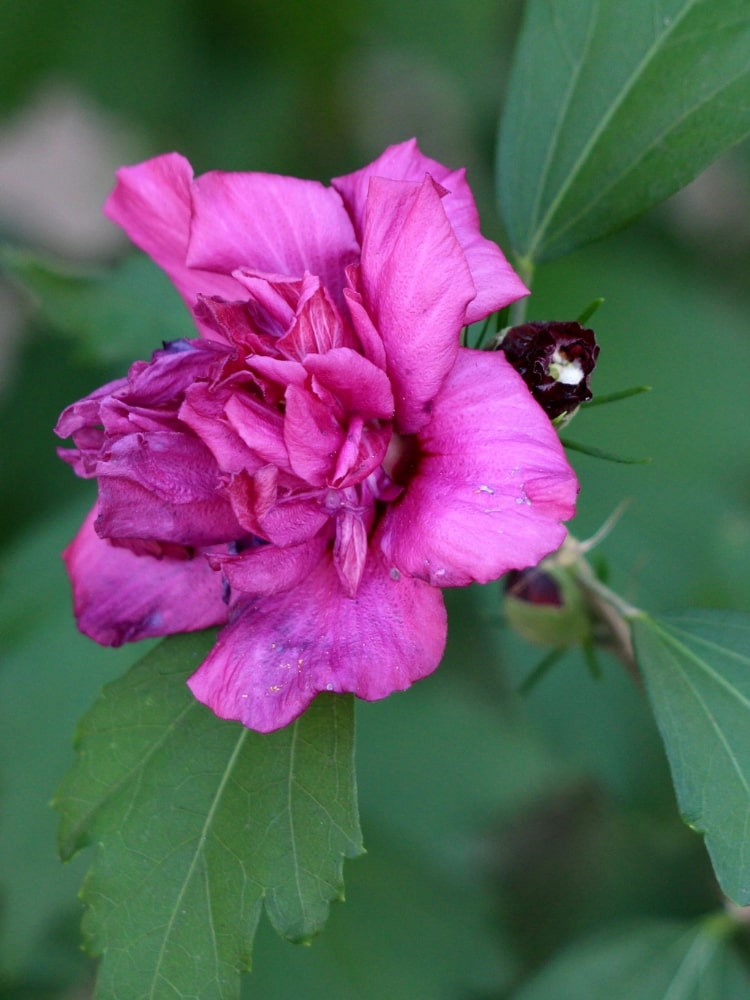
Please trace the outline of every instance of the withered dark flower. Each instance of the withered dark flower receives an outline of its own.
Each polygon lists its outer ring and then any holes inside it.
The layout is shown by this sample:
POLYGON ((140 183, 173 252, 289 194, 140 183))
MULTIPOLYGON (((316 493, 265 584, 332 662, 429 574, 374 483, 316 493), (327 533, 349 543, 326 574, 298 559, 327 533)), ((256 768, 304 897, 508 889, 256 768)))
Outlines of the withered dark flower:
POLYGON ((589 377, 595 366, 599 350, 593 331, 575 322, 550 322, 531 322, 513 327, 506 331, 497 348, 505 353, 509 362, 521 375, 535 398, 552 420, 571 414, 584 402, 592 398, 589 377))

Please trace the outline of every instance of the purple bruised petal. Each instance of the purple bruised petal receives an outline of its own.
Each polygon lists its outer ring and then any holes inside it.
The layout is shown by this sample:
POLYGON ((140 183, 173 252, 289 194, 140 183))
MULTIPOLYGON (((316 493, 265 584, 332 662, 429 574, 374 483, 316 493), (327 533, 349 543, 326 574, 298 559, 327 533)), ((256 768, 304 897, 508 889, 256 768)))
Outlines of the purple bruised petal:
POLYGON ((117 546, 99 537, 93 527, 97 514, 96 508, 88 515, 77 535, 63 555, 73 586, 74 611, 81 631, 101 644, 113 646, 140 639, 202 629, 224 623, 227 618, 227 607, 222 598, 221 580, 203 556, 185 553, 183 558, 157 558, 151 555, 136 555, 130 548, 117 546))
POLYGON ((293 722, 319 692, 353 693, 366 700, 377 700, 406 687, 435 670, 443 653, 446 633, 446 617, 441 592, 418 580, 392 573, 380 558, 369 558, 355 601, 342 593, 338 575, 329 557, 321 561, 308 578, 289 591, 247 602, 234 620, 222 632, 213 650, 188 683, 195 696, 222 718, 233 719, 264 733, 293 722))

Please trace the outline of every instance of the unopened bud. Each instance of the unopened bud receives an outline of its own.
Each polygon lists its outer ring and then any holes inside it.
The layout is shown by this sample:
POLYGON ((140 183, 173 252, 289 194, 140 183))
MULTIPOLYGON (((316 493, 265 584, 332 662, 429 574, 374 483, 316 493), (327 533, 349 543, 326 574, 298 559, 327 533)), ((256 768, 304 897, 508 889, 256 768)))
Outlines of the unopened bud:
POLYGON ((591 622, 587 605, 583 593, 568 569, 564 566, 542 563, 538 567, 509 573, 505 578, 506 591, 504 602, 504 609, 507 621, 516 632, 531 642, 558 647, 565 647, 586 641, 591 635, 591 622))

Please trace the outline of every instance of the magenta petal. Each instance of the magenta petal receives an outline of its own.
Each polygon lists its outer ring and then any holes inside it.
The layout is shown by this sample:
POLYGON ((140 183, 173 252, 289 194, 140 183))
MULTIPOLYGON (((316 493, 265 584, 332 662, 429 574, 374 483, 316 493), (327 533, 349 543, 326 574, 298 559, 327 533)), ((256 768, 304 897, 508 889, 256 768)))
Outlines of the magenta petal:
POLYGON ((131 434, 112 443, 105 458, 98 464, 100 516, 96 528, 103 537, 141 537, 199 547, 238 538, 243 533, 233 514, 231 505, 221 491, 220 473, 211 452, 197 439, 186 433, 157 432, 150 434, 131 434))
POLYGON ((320 531, 329 519, 330 513, 320 502, 317 494, 308 490, 296 495, 287 482, 295 477, 281 476, 276 466, 268 465, 252 476, 242 473, 232 477, 227 487, 237 518, 247 531, 281 547, 293 546, 310 540, 320 531))
MULTIPOLYGON (((244 441, 225 412, 225 405, 232 398, 225 393, 214 392, 206 383, 198 383, 189 389, 179 412, 181 422, 192 429, 210 451, 219 467, 224 473, 239 472, 244 468, 253 471, 265 464, 266 459, 259 457, 244 441)), ((256 403, 262 417, 266 415, 267 409, 260 403, 256 403)))
POLYGON ((277 343, 278 350, 289 357, 301 360, 310 354, 322 354, 334 348, 349 347, 355 346, 356 342, 350 330, 344 326, 341 316, 335 304, 325 289, 321 287, 314 288, 308 281, 308 285, 297 306, 297 313, 287 332, 277 343))
MULTIPOLYGON (((378 367, 385 370, 386 366, 386 355, 383 341, 372 320, 368 314, 363 304, 361 292, 353 287, 349 287, 344 290, 344 297, 350 313, 355 333, 362 347, 364 355, 378 367)), ((359 268, 352 265, 348 270, 349 277, 359 279, 359 268)))
POLYGON ((133 242, 148 254, 169 275, 190 308, 195 304, 198 294, 217 295, 230 299, 240 298, 242 289, 229 274, 221 275, 188 267, 186 262, 192 211, 191 191, 193 174, 189 161, 173 152, 133 166, 121 168, 117 173, 118 182, 105 205, 105 214, 124 229, 133 242))
POLYGON ((294 473, 309 484, 318 487, 324 486, 335 467, 337 455, 345 439, 345 432, 336 418, 341 409, 334 406, 330 398, 322 399, 310 391, 291 385, 286 390, 286 408, 284 424, 284 440, 289 456, 289 462, 294 473))
POLYGON ((126 392, 128 387, 128 378, 121 378, 104 385, 87 396, 70 405, 62 412, 54 429, 55 434, 63 439, 71 436, 80 429, 95 426, 100 423, 100 409, 102 402, 108 399, 114 393, 126 392))
POLYGON ((463 169, 453 171, 422 153, 413 139, 390 147, 370 165, 352 174, 334 179, 332 184, 341 194, 353 220, 358 239, 362 240, 368 191, 371 177, 380 177, 422 183, 426 173, 447 190, 443 206, 457 238, 465 254, 478 295, 466 307, 465 323, 472 323, 526 295, 528 291, 511 267, 497 245, 483 237, 479 229, 479 218, 474 199, 463 169))
POLYGON ((367 700, 378 700, 431 673, 438 665, 445 644, 446 616, 440 590, 390 571, 386 563, 370 555, 355 600, 344 596, 330 556, 320 563, 308 578, 294 589, 248 603, 235 620, 221 632, 216 646, 188 683, 195 696, 210 707, 219 717, 237 720, 263 733, 283 727, 295 719, 320 691, 352 693, 367 700))
POLYGON ((562 544, 566 531, 561 522, 573 517, 578 486, 553 426, 518 375, 500 354, 461 349, 455 366, 436 401, 430 424, 418 435, 419 464, 401 499, 390 507, 384 519, 380 541, 384 552, 400 569, 439 586, 459 586, 496 579, 508 570, 529 567, 562 544))
POLYGON ((394 401, 389 379, 385 373, 361 355, 348 348, 335 348, 324 354, 311 354, 304 359, 304 367, 318 379, 336 398, 348 413, 355 413, 366 419, 392 419, 394 415, 394 401))
POLYGON ((439 190, 429 178, 421 185, 372 178, 369 191, 361 265, 361 274, 365 303, 385 343, 388 371, 395 395, 397 429, 402 433, 413 433, 428 421, 430 407, 455 359, 466 305, 476 293, 464 256, 442 208, 439 190))
POLYGON ((191 559, 157 558, 147 555, 136 555, 130 549, 115 546, 97 536, 93 528, 97 508, 90 512, 80 530, 63 555, 73 585, 74 609, 80 630, 99 643, 114 646, 139 639, 201 629, 226 622, 227 608, 223 601, 220 575, 212 570, 202 555, 191 559))
POLYGON ((344 267, 356 258, 358 250, 351 223, 338 194, 318 182, 262 173, 228 173, 215 171, 198 178, 193 187, 194 212, 188 257, 190 266, 228 273, 241 269, 300 278, 307 272, 319 276, 327 287, 339 295, 342 288, 344 267))
POLYGON ((324 554, 328 539, 323 533, 303 543, 286 547, 269 544, 247 550, 238 555, 213 554, 208 557, 212 568, 221 569, 232 590, 254 595, 275 593, 289 589, 300 584, 315 567, 324 554))
POLYGON ((235 393, 230 396, 225 405, 225 412, 230 424, 242 441, 262 465, 270 463, 282 469, 289 469, 289 460, 284 440, 284 421, 280 414, 251 396, 235 393))

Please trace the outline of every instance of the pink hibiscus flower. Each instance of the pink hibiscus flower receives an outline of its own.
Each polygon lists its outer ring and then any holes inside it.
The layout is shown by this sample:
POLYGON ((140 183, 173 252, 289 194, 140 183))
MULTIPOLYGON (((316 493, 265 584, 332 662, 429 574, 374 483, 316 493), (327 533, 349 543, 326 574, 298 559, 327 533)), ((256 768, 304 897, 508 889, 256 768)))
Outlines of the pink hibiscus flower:
POLYGON ((369 167, 324 186, 316 182, 258 173, 209 173, 195 180, 187 160, 173 153, 122 170, 105 210, 171 277, 194 316, 201 337, 172 343, 62 413, 56 432, 76 445, 60 452, 80 476, 98 479, 98 503, 65 553, 80 630, 105 645, 224 624, 215 647, 188 682, 194 694, 219 716, 265 732, 287 725, 322 691, 349 692, 374 701, 434 671, 442 655, 447 629, 441 588, 487 581, 536 563, 562 542, 578 488, 550 422, 503 355, 460 348, 460 329, 527 293, 497 246, 483 238, 466 177, 423 156, 413 141, 390 148, 369 167))

